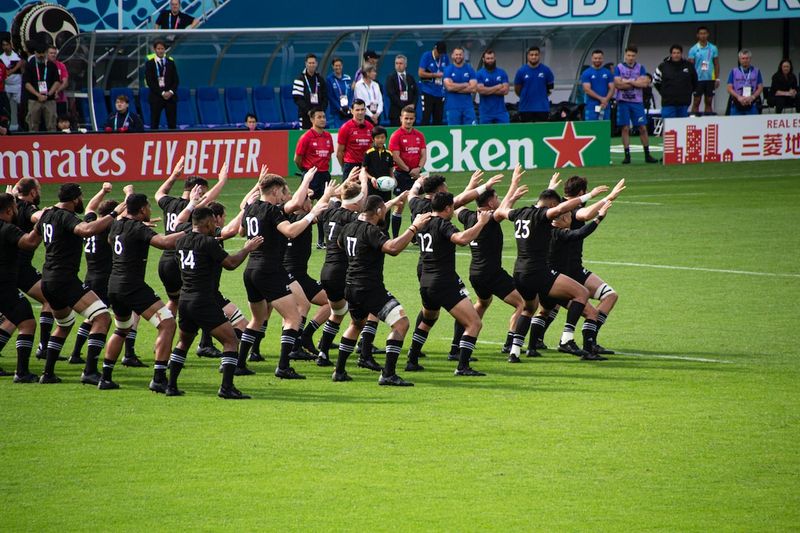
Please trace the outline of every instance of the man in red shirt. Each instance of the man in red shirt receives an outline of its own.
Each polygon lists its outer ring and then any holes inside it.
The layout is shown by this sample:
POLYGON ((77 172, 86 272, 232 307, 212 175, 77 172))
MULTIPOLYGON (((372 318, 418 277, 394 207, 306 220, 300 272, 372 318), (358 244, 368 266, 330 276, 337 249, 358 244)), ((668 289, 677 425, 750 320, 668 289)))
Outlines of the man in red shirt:
POLYGON ((351 107, 353 118, 344 123, 339 130, 337 140, 337 147, 336 156, 342 169, 343 180, 353 168, 362 164, 366 151, 372 146, 372 131, 375 125, 370 121, 366 120, 366 103, 360 99, 355 99, 351 107))
MULTIPOLYGON (((327 182, 331 180, 330 169, 330 163, 333 152, 333 140, 331 134, 325 130, 326 122, 325 110, 319 108, 312 108, 308 113, 311 123, 311 128, 301 136, 297 144, 294 158, 294 162, 304 175, 311 168, 316 167, 317 171, 309 187, 313 194, 314 199, 322 198, 327 182)), ((317 248, 324 248, 324 236, 321 222, 318 222, 318 237, 317 248)))
MULTIPOLYGON (((396 195, 411 189, 415 181, 419 178, 427 159, 426 141, 422 133, 414 128, 416 116, 416 111, 413 105, 408 105, 402 109, 400 119, 401 127, 392 134, 389 143, 389 148, 395 161, 395 177, 397 181, 396 195)), ((391 224, 393 237, 397 237, 402 221, 403 204, 399 203, 393 210, 391 224)))

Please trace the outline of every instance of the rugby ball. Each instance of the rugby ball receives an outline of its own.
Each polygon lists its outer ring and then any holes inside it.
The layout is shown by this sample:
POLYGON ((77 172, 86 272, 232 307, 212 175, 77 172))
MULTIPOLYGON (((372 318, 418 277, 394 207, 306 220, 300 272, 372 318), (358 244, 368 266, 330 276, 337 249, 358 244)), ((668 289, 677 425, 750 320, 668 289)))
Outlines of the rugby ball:
POLYGON ((380 191, 387 192, 393 191, 397 185, 396 179, 390 176, 384 176, 376 178, 377 187, 380 191))

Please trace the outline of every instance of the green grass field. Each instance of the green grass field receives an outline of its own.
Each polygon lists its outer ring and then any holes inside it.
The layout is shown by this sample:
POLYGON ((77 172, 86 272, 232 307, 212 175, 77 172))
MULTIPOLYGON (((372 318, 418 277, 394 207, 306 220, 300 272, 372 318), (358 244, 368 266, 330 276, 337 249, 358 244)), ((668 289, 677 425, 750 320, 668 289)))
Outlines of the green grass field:
MULTIPOLYGON (((270 326, 266 342, 268 362, 252 365, 259 375, 237 379, 237 386, 255 398, 245 403, 218 400, 216 362, 191 356, 181 377, 185 398, 166 398, 146 391, 152 370, 118 367, 114 376, 123 389, 105 393, 77 384, 81 368, 60 362, 56 372, 66 381, 58 386, 13 385, 9 377, 0 381, 0 531, 78 530, 277 530, 444 530, 565 530, 776 531, 797 529, 800 522, 800 398, 796 326, 800 294, 800 242, 793 213, 800 199, 800 161, 678 167, 614 166, 583 171, 593 185, 628 179, 628 188, 586 246, 587 265, 615 287, 621 300, 601 333, 602 344, 625 354, 591 365, 551 350, 542 358, 510 366, 499 352, 511 309, 496 301, 487 315, 476 354, 485 379, 455 379, 445 357, 453 322, 445 316, 430 334, 424 373, 404 375, 418 385, 410 389, 378 388, 377 375, 350 364, 351 383, 331 383, 329 371, 301 361, 294 365, 308 380, 281 382, 272 376, 278 348, 276 319, 270 326)), ((387 284, 412 316, 420 309, 415 274, 416 248, 386 262, 387 284)), ((224 292, 242 306, 246 305, 240 270, 223 275, 224 292)), ((142 323, 137 351, 152 364, 153 327, 142 323)), ((236 180, 223 194, 223 201, 233 207, 250 183, 236 180)), ((525 178, 533 191, 544 188, 550 172, 529 170, 525 178)), ((149 281, 158 288, 156 265, 159 252, 150 253, 149 281)), ((507 226, 506 265, 510 270, 516 252, 507 226)), ((563 324, 562 313, 545 340, 553 347, 563 324)), ((13 369, 13 344, 5 349, 0 365, 13 369)), ((466 175, 449 176, 452 191, 464 187, 466 175)), ((460 272, 466 277, 469 257, 466 248, 458 258, 460 272)), ((310 270, 318 272, 324 254, 315 251, 310 270)), ((53 203, 55 187, 46 187, 45 203, 53 203)), ((141 190, 152 194, 158 183, 140 183, 141 190)), ((382 346, 387 326, 381 325, 377 343, 382 346)))

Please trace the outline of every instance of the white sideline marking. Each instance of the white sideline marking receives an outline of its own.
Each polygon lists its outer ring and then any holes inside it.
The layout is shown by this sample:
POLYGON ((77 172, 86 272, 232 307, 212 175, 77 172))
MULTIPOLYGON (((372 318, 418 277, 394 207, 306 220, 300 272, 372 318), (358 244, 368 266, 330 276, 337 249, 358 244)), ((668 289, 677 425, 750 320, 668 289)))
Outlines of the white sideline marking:
MULTIPOLYGON (((632 356, 646 358, 652 358, 699 362, 727 364, 734 364, 733 361, 696 357, 678 356, 663 354, 648 354, 628 352, 621 352, 617 351, 616 355, 632 356)), ((505 344, 501 342, 479 340, 476 343, 481 344, 500 346, 505 344)), ((452 337, 438 337, 441 340, 451 341, 452 337)))

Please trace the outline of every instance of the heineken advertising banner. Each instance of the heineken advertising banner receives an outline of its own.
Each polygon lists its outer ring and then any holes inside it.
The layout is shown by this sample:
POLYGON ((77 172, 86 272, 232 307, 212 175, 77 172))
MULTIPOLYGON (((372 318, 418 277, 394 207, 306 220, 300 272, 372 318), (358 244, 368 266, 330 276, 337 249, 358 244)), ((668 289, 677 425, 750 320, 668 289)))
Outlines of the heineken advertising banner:
MULTIPOLYGON (((431 126, 418 128, 426 138, 428 154, 426 169, 431 172, 454 172, 482 170, 491 171, 510 171, 519 163, 526 169, 596 166, 608 165, 610 149, 610 124, 606 121, 587 122, 564 122, 498 125, 451 126, 431 126)), ((289 161, 293 161, 296 145, 303 131, 289 131, 289 161)), ((335 175, 341 174, 341 169, 334 156, 331 171, 335 175)), ((332 131, 333 138, 336 145, 336 132, 332 131)), ((388 130, 390 136, 396 128, 388 130)))

